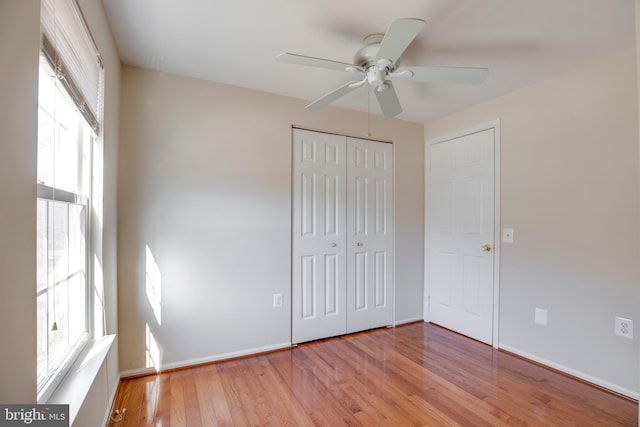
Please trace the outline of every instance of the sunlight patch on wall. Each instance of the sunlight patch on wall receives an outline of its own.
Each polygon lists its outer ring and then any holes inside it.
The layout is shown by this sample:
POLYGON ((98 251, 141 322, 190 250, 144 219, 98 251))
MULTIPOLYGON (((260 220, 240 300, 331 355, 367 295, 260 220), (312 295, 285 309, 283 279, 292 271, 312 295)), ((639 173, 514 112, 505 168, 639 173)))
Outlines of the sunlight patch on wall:
MULTIPOLYGON (((93 141, 92 154, 92 173, 91 177, 92 183, 92 207, 94 215, 92 219, 94 222, 93 226, 102 232, 103 220, 104 176, 104 165, 102 145, 100 138, 95 138, 93 141)), ((83 157, 88 154, 83 153, 83 157)))
POLYGON ((157 372, 160 368, 160 350, 155 337, 151 331, 148 323, 146 323, 146 368, 154 368, 157 372))
POLYGON ((104 289, 102 265, 96 254, 94 254, 93 265, 93 274, 94 278, 93 283, 93 336, 96 338, 106 335, 105 303, 104 300, 104 289))
POLYGON ((161 274, 154 257, 148 245, 146 247, 146 296, 155 316, 158 325, 161 325, 161 304, 162 300, 161 293, 161 274))

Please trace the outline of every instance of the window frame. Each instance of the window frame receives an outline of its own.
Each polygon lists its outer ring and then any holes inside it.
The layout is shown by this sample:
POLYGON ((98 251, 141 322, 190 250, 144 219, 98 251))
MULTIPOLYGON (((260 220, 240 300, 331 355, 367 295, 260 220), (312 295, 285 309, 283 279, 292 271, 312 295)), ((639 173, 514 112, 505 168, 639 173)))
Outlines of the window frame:
MULTIPOLYGON (((95 186, 96 179, 102 180, 95 167, 94 151, 102 139, 104 90, 104 64, 81 10, 76 0, 42 0, 50 5, 56 3, 66 19, 74 14, 74 21, 69 28, 72 33, 65 33, 66 29, 54 23, 56 8, 48 9, 48 21, 46 26, 41 19, 41 43, 38 75, 54 81, 56 96, 62 96, 73 111, 73 120, 78 120, 72 129, 76 152, 78 156, 78 181, 83 183, 73 191, 54 187, 54 182, 42 182, 38 171, 36 205, 41 209, 40 201, 44 201, 46 220, 38 217, 37 221, 45 230, 38 228, 38 237, 44 232, 44 249, 45 289, 36 288, 36 304, 42 295, 47 294, 45 320, 38 314, 37 349, 41 349, 40 340, 45 340, 46 375, 41 376, 39 364, 36 372, 37 403, 46 403, 56 391, 77 360, 96 336, 96 313, 94 289, 95 285, 93 253, 95 255, 93 222, 94 214, 93 197, 103 192, 95 186), (57 231, 50 218, 53 209, 60 209, 54 204, 61 203, 81 207, 83 213, 80 219, 84 224, 75 230, 83 232, 84 255, 80 269, 64 279, 50 277, 51 252, 57 249, 50 247, 50 236, 57 231), (84 272, 84 313, 71 322, 71 310, 67 309, 67 322, 63 327, 71 328, 82 320, 82 332, 77 329, 73 332, 75 342, 70 341, 65 349, 65 354, 54 360, 55 364, 49 366, 51 317, 51 298, 56 298, 54 289, 64 285, 69 292, 74 277, 78 272, 84 272), (78 73, 78 64, 65 64, 65 55, 69 52, 64 44, 56 47, 57 34, 62 36, 61 41, 72 40, 76 43, 85 43, 85 53, 90 53, 97 64, 96 103, 88 102, 91 95, 83 85, 82 72, 78 73), (76 39, 69 39, 67 34, 76 34, 76 39)), ((56 115, 54 110, 43 109, 40 90, 38 100, 38 114, 47 114, 52 123, 55 141, 64 141, 59 138, 60 126, 64 127, 65 117, 56 115)), ((69 227, 71 220, 71 207, 66 207, 67 217, 67 227, 64 234, 67 239, 63 249, 68 252, 74 244, 68 239, 73 233, 69 227)), ((71 294, 67 293, 63 306, 73 306, 71 294)), ((57 166, 54 155, 52 176, 56 176, 57 166)), ((58 149, 57 143, 52 143, 54 151, 58 149)), ((37 271, 42 268, 38 262, 37 271)), ((37 355, 39 361, 43 354, 37 355)), ((71 340, 68 335, 64 339, 71 340)), ((40 148, 38 143, 38 158, 40 148)))
MULTIPOLYGON (((78 340, 70 346, 70 350, 52 367, 47 366, 47 372, 44 378, 37 382, 37 402, 42 403, 47 401, 55 391, 71 368, 73 364, 84 350, 92 337, 93 323, 93 270, 91 255, 93 251, 92 207, 94 169, 93 164, 93 148, 99 136, 78 108, 73 112, 77 115, 79 131, 84 133, 76 138, 81 141, 87 138, 84 149, 77 149, 78 157, 86 156, 88 160, 86 166, 88 173, 85 191, 85 195, 50 186, 41 182, 37 182, 37 201, 56 202, 77 206, 81 206, 84 210, 83 218, 85 222, 84 233, 84 261, 83 269, 85 273, 84 290, 84 299, 85 309, 83 315, 83 332, 78 340)), ((47 286, 39 292, 36 288, 36 301, 42 294, 50 294, 53 288, 60 285, 56 282, 51 287, 47 277, 47 286)), ((64 101, 74 106, 73 100, 64 85, 57 85, 56 90, 68 98, 64 101)), ((47 341, 50 322, 48 314, 50 306, 47 302, 47 341)), ((56 79, 55 76, 48 75, 44 78, 56 79)), ((49 248, 47 247, 45 257, 49 257, 49 248)), ((48 230, 49 221, 47 218, 47 239, 49 234, 48 230)), ((39 73, 45 72, 41 66, 39 73)), ((39 100, 39 114, 41 109, 39 100)), ((46 57, 40 59, 46 61, 46 57)), ((59 132, 55 128, 53 132, 59 132)), ((47 62, 48 67, 52 65, 47 62)), ((79 173, 84 174, 85 170, 79 173)))

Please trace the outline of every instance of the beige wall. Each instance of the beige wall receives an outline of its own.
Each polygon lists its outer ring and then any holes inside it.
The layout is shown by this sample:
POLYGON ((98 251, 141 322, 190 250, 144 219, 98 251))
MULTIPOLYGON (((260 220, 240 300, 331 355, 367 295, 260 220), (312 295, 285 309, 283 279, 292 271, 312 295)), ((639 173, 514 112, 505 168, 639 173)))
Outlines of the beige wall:
MULTIPOLYGON (((0 329, 0 403, 34 403, 36 399, 36 262, 36 164, 38 64, 40 37, 40 0, 1 0, 0 5, 0 131, 0 217, 0 323, 5 326, 0 329)), ((97 151, 97 165, 104 170, 104 192, 95 201, 94 208, 101 205, 98 225, 100 231, 93 235, 100 297, 104 299, 107 335, 117 332, 116 233, 116 185, 120 64, 101 3, 94 0, 79 0, 80 5, 103 57, 105 65, 105 127, 97 151)), ((116 358, 111 357, 103 377, 95 381, 85 403, 91 410, 80 409, 78 417, 97 425, 101 422, 109 403, 109 396, 118 381, 118 366, 116 358)), ((117 347, 110 354, 117 355, 117 347)))
POLYGON ((629 394, 638 392, 638 335, 632 340, 614 336, 614 316, 623 316, 640 322, 638 315, 639 239, 639 205, 638 128, 635 50, 631 49, 596 63, 426 124, 425 135, 427 140, 498 118, 501 122, 501 226, 514 228, 514 244, 502 244, 500 266, 500 342, 502 346, 550 363, 629 394), (534 324, 535 307, 548 309, 549 322, 547 328, 534 324))
POLYGON ((0 354, 0 403, 36 402, 36 311, 35 289, 36 273, 35 255, 36 213, 36 149, 37 127, 37 95, 40 0, 3 0, 0 4, 0 96, 0 221, 0 322, 5 327, 0 328, 0 340, 2 347, 0 354))
MULTIPOLYGON (((124 66, 121 106, 121 141, 119 183, 119 310, 121 369, 126 373, 146 368, 145 335, 147 324, 160 350, 160 365, 168 367, 284 345, 290 342, 291 125, 358 136, 366 135, 367 115, 332 107, 316 113, 305 112, 303 101, 240 88, 124 66), (151 250, 161 275, 162 301, 159 317, 155 316, 145 294, 145 247, 151 250), (272 309, 272 293, 284 292, 286 305, 280 309, 272 309)), ((422 309, 423 220, 423 128, 421 124, 372 118, 373 138, 394 141, 396 166, 396 291, 398 320, 421 319, 422 309)))

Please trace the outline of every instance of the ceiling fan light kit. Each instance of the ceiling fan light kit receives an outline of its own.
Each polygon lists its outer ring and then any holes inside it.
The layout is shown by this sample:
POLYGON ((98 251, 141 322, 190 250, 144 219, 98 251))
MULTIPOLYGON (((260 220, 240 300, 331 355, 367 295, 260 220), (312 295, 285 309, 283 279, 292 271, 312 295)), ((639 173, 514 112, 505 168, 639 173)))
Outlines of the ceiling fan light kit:
POLYGON ((372 87, 385 118, 393 118, 402 112, 396 92, 390 79, 395 78, 409 81, 472 84, 482 83, 488 75, 488 68, 450 67, 433 67, 423 66, 398 68, 400 56, 423 28, 425 21, 417 18, 404 18, 393 21, 385 34, 375 33, 364 37, 364 46, 354 54, 353 64, 289 53, 283 53, 277 56, 276 60, 283 62, 348 72, 357 75, 359 79, 347 83, 309 104, 305 108, 309 110, 318 110, 347 94, 368 82, 372 87))

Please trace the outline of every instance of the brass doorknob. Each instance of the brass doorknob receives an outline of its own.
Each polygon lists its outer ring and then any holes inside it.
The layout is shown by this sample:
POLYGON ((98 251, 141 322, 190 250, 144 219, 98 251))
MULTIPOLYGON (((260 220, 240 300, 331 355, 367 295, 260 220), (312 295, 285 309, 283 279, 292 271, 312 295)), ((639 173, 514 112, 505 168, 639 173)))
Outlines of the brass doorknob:
POLYGON ((490 244, 486 244, 481 247, 482 251, 488 252, 491 251, 492 247, 490 244))

